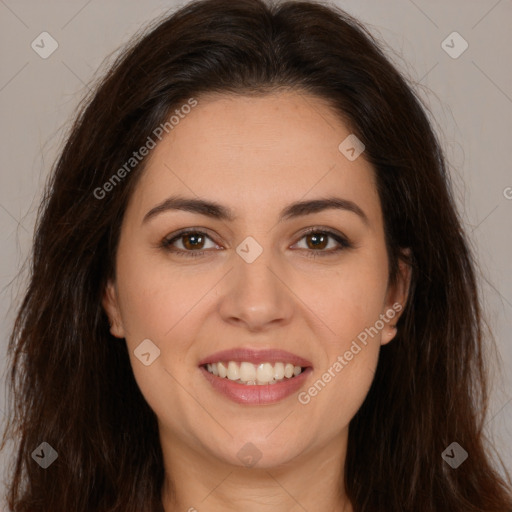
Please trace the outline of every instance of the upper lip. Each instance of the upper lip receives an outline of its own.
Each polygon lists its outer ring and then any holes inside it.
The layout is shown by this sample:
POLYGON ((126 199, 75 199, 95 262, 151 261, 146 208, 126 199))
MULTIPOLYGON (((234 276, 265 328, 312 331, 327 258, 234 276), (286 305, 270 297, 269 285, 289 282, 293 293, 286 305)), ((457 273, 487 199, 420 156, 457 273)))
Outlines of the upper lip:
POLYGON ((237 349, 231 349, 217 352, 206 357, 199 362, 199 366, 205 365, 211 363, 235 361, 233 362, 249 362, 254 364, 283 362, 284 363, 290 363, 295 366, 308 367, 312 366, 311 362, 294 354, 283 350, 271 349, 263 349, 257 350, 246 348, 239 348, 237 349))

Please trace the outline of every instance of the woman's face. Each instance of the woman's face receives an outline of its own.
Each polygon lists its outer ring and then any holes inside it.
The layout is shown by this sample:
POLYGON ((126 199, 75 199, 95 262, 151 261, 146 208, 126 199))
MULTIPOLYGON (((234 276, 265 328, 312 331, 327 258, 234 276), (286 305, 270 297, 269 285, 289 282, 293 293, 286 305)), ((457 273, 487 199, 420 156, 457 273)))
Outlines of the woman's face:
POLYGON ((103 302, 113 323, 112 334, 126 339, 134 375, 144 397, 157 416, 164 445, 181 446, 204 457, 240 466, 257 462, 259 467, 270 467, 306 456, 329 445, 343 447, 351 420, 363 402, 373 378, 381 345, 391 340, 408 285, 407 269, 396 286, 390 286, 382 214, 371 165, 350 138, 350 131, 320 99, 294 91, 257 97, 221 96, 198 99, 198 104, 151 150, 149 162, 130 201, 122 225, 116 263, 116 282, 110 282, 103 302), (178 198, 201 207, 175 209, 169 198, 178 198), (222 379, 220 365, 203 368, 202 363, 223 363, 229 373, 222 379), (305 369, 299 376, 290 377, 289 365, 305 369), (193 234, 177 235, 184 228, 192 228, 193 234), (330 208, 319 201, 332 200, 330 208), (227 350, 242 351, 215 355, 227 350))

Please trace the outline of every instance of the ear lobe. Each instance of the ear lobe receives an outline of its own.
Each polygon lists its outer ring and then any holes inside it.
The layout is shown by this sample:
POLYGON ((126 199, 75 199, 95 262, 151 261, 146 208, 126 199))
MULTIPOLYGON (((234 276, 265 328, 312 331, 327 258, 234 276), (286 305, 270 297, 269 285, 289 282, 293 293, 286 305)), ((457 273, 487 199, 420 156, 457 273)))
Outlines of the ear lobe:
POLYGON ((110 327, 110 331, 112 335, 118 338, 123 338, 125 336, 118 304, 116 286, 110 279, 105 288, 102 300, 103 307, 109 319, 110 327))

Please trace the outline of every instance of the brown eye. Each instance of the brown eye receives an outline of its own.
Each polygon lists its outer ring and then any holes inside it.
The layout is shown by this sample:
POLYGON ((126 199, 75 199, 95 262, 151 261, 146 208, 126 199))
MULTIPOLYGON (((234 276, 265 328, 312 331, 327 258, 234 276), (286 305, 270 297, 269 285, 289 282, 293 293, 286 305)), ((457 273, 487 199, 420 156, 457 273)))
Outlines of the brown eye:
POLYGON ((188 256, 192 257, 201 256, 210 251, 203 250, 218 247, 208 235, 202 231, 189 229, 187 230, 183 230, 162 240, 160 246, 165 250, 179 256, 188 256), (211 244, 210 247, 205 247, 205 243, 209 240, 211 244))
POLYGON ((312 258, 334 256, 345 250, 353 248, 354 246, 346 237, 337 232, 334 232, 328 229, 313 227, 303 234, 301 238, 297 244, 300 244, 302 240, 305 240, 305 247, 297 247, 306 251, 305 255, 312 258))
POLYGON ((321 232, 316 233, 308 234, 304 237, 308 240, 307 244, 309 249, 325 249, 328 243, 330 236, 321 232))
POLYGON ((199 233, 188 233, 180 236, 183 241, 183 245, 187 250, 202 249, 205 241, 205 237, 199 233))

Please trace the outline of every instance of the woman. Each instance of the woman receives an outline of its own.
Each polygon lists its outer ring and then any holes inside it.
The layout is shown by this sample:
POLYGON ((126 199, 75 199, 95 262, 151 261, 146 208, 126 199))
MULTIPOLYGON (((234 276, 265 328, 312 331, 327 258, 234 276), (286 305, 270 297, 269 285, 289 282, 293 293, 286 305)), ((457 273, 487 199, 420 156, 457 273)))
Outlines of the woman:
POLYGON ((473 261, 454 204, 442 151, 418 99, 365 28, 341 10, 306 2, 270 5, 257 0, 206 0, 189 4, 159 23, 119 57, 78 116, 49 182, 35 236, 31 281, 10 339, 15 410, 5 434, 20 442, 7 498, 12 511, 330 510, 337 511, 512 511, 511 485, 499 476, 481 433, 487 399, 481 314, 473 261))

